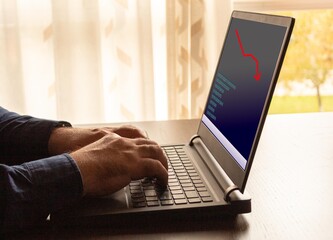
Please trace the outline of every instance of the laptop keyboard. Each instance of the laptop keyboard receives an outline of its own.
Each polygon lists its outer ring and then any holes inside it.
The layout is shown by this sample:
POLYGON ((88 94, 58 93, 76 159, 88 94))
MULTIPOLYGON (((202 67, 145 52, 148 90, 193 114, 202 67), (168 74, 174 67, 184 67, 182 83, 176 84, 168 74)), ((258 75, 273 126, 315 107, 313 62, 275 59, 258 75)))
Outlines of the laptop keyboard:
POLYGON ((155 184, 153 180, 147 178, 131 182, 129 186, 133 207, 139 208, 140 207, 166 206, 175 205, 191 204, 205 202, 212 202, 213 200, 208 190, 191 162, 187 156, 183 146, 168 146, 163 148, 168 158, 168 171, 169 175, 168 186, 162 189, 162 188, 155 184))

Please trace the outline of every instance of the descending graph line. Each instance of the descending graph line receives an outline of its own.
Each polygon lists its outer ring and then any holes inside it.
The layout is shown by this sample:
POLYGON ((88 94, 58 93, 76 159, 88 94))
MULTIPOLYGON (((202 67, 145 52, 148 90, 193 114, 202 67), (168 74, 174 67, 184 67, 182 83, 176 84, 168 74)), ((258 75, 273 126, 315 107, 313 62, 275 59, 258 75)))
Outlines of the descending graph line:
POLYGON ((256 72, 254 76, 254 79, 258 81, 259 79, 260 81, 261 76, 261 72, 259 72, 259 62, 257 58, 252 54, 248 53, 245 53, 240 36, 238 30, 239 29, 235 29, 236 34, 241 51, 243 56, 246 57, 250 57, 255 61, 256 67, 256 72))

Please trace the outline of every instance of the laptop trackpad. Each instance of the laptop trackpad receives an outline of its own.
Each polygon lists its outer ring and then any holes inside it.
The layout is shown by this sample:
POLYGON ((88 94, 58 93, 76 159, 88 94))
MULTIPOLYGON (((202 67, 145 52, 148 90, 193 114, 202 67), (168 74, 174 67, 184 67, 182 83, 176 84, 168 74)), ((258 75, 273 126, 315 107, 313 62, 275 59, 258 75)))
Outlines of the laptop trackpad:
POLYGON ((129 208, 129 199, 124 189, 121 189, 121 190, 111 195, 105 197, 95 198, 83 198, 81 203, 76 205, 79 206, 75 211, 79 215, 102 215, 110 213, 114 213, 123 211, 129 208))

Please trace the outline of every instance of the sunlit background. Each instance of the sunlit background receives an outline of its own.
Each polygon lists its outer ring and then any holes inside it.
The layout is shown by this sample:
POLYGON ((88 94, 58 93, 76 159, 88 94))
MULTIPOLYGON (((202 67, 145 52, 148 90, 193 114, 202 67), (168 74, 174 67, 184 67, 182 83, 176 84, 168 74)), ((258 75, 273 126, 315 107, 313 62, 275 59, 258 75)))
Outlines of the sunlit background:
POLYGON ((282 70, 279 81, 271 107, 271 113, 315 112, 322 111, 333 111, 333 24, 333 10, 302 10, 304 11, 278 12, 280 14, 294 16, 297 20, 293 35, 283 69, 282 70))
POLYGON ((224 38, 230 15, 233 9, 263 12, 296 17, 295 27, 270 110, 271 114, 284 113, 333 111, 333 0, 303 1, 271 0, 267 1, 257 0, 113 0, 0 0, 0 105, 10 110, 43 118, 64 119, 76 124, 81 123, 92 123, 197 118, 201 116, 224 38))

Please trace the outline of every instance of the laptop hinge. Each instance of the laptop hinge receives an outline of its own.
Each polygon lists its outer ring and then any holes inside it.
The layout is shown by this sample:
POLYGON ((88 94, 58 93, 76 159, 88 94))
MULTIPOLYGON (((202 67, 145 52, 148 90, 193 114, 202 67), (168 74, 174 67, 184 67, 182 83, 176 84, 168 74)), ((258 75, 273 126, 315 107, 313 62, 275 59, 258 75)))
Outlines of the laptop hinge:
POLYGON ((229 202, 231 201, 230 197, 231 193, 237 190, 240 190, 238 186, 235 185, 222 168, 214 157, 210 152, 201 139, 199 135, 195 135, 190 139, 189 146, 194 147, 199 154, 206 161, 204 161, 211 172, 222 189, 224 193, 224 197, 225 201, 229 202))

